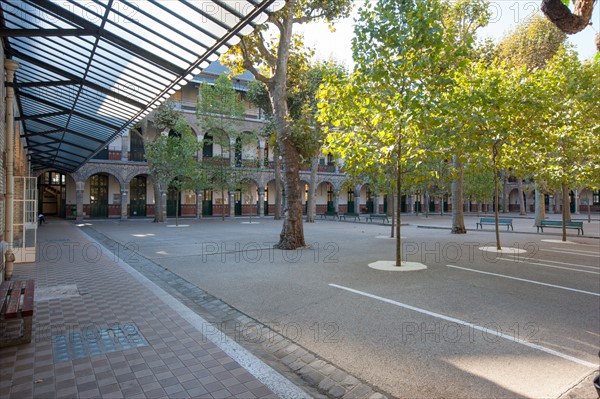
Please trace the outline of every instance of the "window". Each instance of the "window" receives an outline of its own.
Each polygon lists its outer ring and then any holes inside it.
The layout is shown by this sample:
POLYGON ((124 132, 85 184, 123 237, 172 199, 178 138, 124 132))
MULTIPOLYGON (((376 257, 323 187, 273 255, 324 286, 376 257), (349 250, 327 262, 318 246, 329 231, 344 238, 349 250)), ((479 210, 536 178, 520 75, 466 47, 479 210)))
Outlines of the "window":
POLYGON ((136 132, 132 131, 130 133, 130 155, 131 161, 135 161, 140 162, 144 161, 145 156, 144 145, 143 139, 141 135, 136 132))
POLYGON ((593 192, 593 201, 592 199, 593 205, 600 205, 600 190, 597 190, 593 192))
POLYGON ((204 137, 203 150, 203 158, 209 158, 213 157, 213 136, 207 133, 204 137))

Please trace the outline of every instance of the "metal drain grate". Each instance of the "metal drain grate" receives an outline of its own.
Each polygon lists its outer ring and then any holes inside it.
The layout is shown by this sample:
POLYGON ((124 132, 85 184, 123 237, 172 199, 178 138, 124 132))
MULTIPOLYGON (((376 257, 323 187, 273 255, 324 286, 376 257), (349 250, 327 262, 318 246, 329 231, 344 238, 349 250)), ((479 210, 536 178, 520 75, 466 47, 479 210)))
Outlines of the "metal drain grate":
POLYGON ((148 343, 134 323, 129 323, 119 324, 106 328, 99 328, 87 329, 82 332, 72 332, 67 335, 60 335, 52 337, 52 343, 54 362, 57 363, 109 353, 147 346, 148 343))

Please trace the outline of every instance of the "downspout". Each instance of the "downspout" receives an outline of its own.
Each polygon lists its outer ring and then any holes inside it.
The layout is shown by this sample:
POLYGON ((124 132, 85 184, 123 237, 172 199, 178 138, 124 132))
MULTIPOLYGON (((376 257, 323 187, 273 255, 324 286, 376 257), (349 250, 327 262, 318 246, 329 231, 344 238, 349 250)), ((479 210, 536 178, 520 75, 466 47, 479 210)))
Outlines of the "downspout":
POLYGON ((13 251, 14 237, 14 133, 14 111, 13 107, 14 91, 12 84, 14 80, 14 72, 18 69, 19 65, 15 60, 7 59, 4 64, 6 72, 6 127, 5 131, 6 153, 6 167, 5 222, 4 236, 7 243, 7 249, 4 254, 5 260, 5 272, 6 280, 10 280, 12 276, 13 272, 15 256, 13 251))

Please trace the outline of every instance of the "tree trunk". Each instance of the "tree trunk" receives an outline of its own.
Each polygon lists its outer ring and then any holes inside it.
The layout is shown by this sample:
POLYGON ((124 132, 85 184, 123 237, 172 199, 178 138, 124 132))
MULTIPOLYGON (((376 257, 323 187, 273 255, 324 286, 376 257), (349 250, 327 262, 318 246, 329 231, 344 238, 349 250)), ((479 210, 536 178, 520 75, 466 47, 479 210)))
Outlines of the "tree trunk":
POLYGON ((588 207, 588 223, 591 223, 591 212, 593 197, 591 193, 590 194, 587 205, 588 207))
POLYGON ((155 201, 154 208, 154 218, 153 222, 156 223, 160 223, 164 221, 162 217, 162 203, 160 183, 158 183, 158 180, 153 177, 153 185, 155 201))
MULTIPOLYGON (((281 153, 284 171, 284 181, 286 193, 287 209, 285 215, 279 242, 275 247, 284 250, 292 250, 305 247, 302 212, 302 194, 304 190, 300 188, 299 165, 299 154, 292 137, 289 122, 289 113, 287 103, 287 73, 293 22, 293 17, 283 19, 280 30, 276 69, 272 81, 267 85, 274 113, 274 119, 278 146, 281 153)), ((294 14, 296 5, 294 0, 288 2, 290 15, 294 14)))
POLYGON ((282 217, 282 185, 281 166, 280 153, 277 147, 274 152, 275 166, 275 206, 274 219, 279 221, 282 217))
POLYGON ((520 209, 520 215, 525 215, 527 214, 524 200, 524 196, 522 179, 518 178, 519 183, 518 188, 519 201, 520 209))
POLYGON ((497 151, 494 146, 492 160, 493 164, 494 186, 495 194, 494 192, 495 198, 494 214, 495 218, 495 230, 497 250, 500 251, 501 249, 501 244, 500 239, 498 217, 499 219, 499 191, 498 172, 496 163, 497 151))
POLYGON ((392 204, 390 205, 391 210, 391 222, 392 220, 391 227, 391 238, 394 238, 395 236, 396 215, 396 208, 397 202, 396 197, 393 193, 389 195, 389 199, 388 203, 392 204))
POLYGON ((396 212, 396 261, 395 265, 398 267, 401 267, 401 254, 402 256, 401 247, 401 215, 400 208, 401 210, 402 186, 402 170, 400 162, 401 157, 400 151, 401 145, 398 146, 399 152, 398 156, 397 181, 397 189, 396 212))
MULTIPOLYGON (((464 222, 463 199, 463 165, 458 161, 458 156, 454 155, 452 159, 453 166, 458 176, 452 180, 451 184, 452 202, 452 228, 451 233, 456 234, 466 234, 466 230, 464 222)), ((442 210, 443 208, 443 202, 442 204, 442 210)))
POLYGON ((316 189, 316 185, 318 166, 318 156, 316 153, 311 159, 311 172, 309 186, 308 190, 307 207, 307 216, 306 221, 309 223, 314 223, 315 219, 315 209, 314 205, 315 203, 316 189))
MULTIPOLYGON (((225 211, 226 209, 224 200, 225 198, 224 189, 222 189, 221 192, 221 197, 222 201, 221 202, 222 206, 222 210, 221 214, 222 218, 222 221, 225 221, 225 211)), ((228 205, 229 206, 230 206, 229 202, 228 205)))
POLYGON ((586 28, 590 22, 592 15, 595 0, 576 0, 574 3, 574 9, 573 13, 561 0, 542 0, 541 9, 548 19, 563 32, 567 34, 574 34, 579 32, 586 28))
POLYGON ((501 172, 503 185, 502 186, 502 213, 507 213, 509 208, 507 188, 508 184, 508 180, 507 171, 503 169, 499 172, 501 172))
POLYGON ((538 226, 541 225, 541 221, 545 219, 545 207, 544 196, 537 187, 537 183, 536 182, 535 197, 535 217, 534 226, 538 226))
POLYGON ((567 215, 569 204, 568 186, 564 183, 562 185, 562 238, 562 242, 567 241, 567 237, 566 222, 568 219, 567 215))

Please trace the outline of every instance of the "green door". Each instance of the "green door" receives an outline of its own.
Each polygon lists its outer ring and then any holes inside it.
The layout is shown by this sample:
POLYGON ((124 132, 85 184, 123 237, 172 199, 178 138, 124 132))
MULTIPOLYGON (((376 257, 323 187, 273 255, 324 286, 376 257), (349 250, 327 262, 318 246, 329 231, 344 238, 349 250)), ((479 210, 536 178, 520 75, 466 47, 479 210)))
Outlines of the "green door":
POLYGON ((328 187, 327 196, 327 211, 328 213, 335 212, 334 201, 333 185, 329 184, 326 186, 328 187))
POLYGON ((108 218, 108 176, 98 174, 90 177, 90 216, 94 218, 108 218))
POLYGON ((202 211, 202 215, 205 216, 212 216, 213 212, 212 208, 213 200, 213 192, 210 190, 204 190, 203 192, 202 211))
POLYGON ((174 217, 176 216, 178 192, 176 188, 171 186, 170 186, 167 193, 167 217, 174 217))
POLYGON ((146 216, 146 187, 147 181, 145 176, 135 176, 130 183, 130 216, 134 217, 139 216, 146 216))
POLYGON ((354 191, 352 190, 348 190, 347 193, 347 212, 352 213, 356 212, 355 211, 355 198, 354 191))
POLYGON ((237 190, 239 191, 235 191, 234 196, 234 201, 235 199, 234 206, 235 216, 241 216, 242 214, 242 206, 241 191, 237 190))

